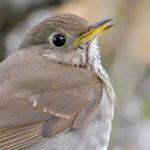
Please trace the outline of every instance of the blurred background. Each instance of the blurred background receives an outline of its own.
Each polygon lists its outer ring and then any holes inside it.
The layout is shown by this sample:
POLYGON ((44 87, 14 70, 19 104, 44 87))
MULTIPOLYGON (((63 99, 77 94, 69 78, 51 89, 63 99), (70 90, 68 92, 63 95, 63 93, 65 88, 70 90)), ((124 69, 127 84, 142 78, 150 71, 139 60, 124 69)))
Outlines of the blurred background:
POLYGON ((30 28, 42 20, 54 14, 68 12, 76 14, 85 18, 91 23, 104 19, 110 18, 114 18, 115 26, 101 37, 100 40, 102 59, 103 64, 110 76, 116 92, 117 97, 117 101, 110 143, 109 150, 150 150, 150 17, 150 0, 78 0, 0 0, 0 62, 17 48, 30 28))

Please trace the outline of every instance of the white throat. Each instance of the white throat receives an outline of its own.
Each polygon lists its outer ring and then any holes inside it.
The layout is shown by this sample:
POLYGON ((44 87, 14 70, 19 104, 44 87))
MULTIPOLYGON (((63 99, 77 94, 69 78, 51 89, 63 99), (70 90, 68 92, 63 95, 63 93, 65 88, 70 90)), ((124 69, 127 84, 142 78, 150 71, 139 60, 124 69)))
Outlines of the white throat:
POLYGON ((114 103, 116 99, 114 90, 110 82, 110 80, 107 73, 106 72, 103 67, 101 63, 100 54, 100 50, 98 45, 97 38, 96 38, 92 40, 90 44, 88 55, 88 61, 90 69, 103 81, 105 90, 106 90, 107 95, 110 102, 112 104, 114 103))

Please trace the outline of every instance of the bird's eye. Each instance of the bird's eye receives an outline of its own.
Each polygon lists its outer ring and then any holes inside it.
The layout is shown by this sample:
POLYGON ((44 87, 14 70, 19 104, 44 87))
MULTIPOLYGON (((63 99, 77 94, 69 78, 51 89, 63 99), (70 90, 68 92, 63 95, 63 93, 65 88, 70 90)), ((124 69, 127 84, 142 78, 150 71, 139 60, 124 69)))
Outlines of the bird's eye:
POLYGON ((58 47, 62 47, 66 44, 66 40, 64 35, 59 34, 55 34, 52 38, 52 42, 54 46, 58 47))

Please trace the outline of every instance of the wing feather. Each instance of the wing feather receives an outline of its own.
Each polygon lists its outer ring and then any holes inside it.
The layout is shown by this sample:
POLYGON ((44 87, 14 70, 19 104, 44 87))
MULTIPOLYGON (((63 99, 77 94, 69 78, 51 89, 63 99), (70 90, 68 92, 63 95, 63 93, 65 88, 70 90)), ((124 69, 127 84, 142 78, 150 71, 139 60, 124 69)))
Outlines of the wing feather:
POLYGON ((102 83, 92 72, 87 69, 82 68, 78 67, 72 67, 67 65, 63 65, 55 63, 44 58, 30 53, 22 53, 17 52, 5 60, 0 66, 0 149, 3 150, 7 149, 12 150, 20 149, 29 145, 39 140, 45 136, 52 137, 69 130, 73 128, 76 129, 84 126, 90 122, 92 118, 96 115, 97 110, 97 106, 100 102, 102 93, 102 83), (14 58, 15 60, 15 65, 14 62, 14 58))

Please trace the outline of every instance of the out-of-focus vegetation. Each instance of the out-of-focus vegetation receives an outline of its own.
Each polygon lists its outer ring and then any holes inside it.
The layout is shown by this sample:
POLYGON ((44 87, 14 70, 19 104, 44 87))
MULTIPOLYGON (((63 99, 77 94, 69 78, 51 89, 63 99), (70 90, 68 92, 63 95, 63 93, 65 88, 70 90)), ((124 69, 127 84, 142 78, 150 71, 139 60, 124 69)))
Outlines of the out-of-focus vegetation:
POLYGON ((150 150, 150 77, 150 21, 149 17, 150 11, 150 0, 72 0, 0 0, 0 60, 4 59, 10 53, 17 48, 27 32, 33 26, 40 21, 56 13, 61 13, 68 12, 77 14, 85 18, 90 22, 93 23, 102 19, 110 18, 114 18, 115 26, 101 37, 100 42, 103 64, 110 76, 116 91, 117 97, 117 101, 111 137, 110 150, 150 150))

